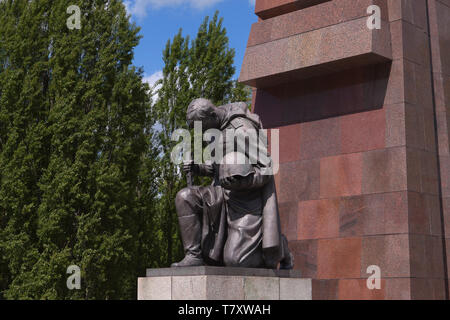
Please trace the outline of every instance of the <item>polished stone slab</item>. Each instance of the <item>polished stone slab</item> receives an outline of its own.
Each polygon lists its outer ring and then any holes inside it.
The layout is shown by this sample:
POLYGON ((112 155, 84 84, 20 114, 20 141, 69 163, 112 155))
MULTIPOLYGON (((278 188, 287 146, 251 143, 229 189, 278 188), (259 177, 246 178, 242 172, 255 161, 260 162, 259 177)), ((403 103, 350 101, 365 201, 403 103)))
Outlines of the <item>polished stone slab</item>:
POLYGON ((322 3, 332 1, 330 0, 256 0, 255 7, 255 14, 259 16, 262 19, 267 19, 294 11, 299 10, 313 6, 318 5, 322 3))
POLYGON ((202 266, 198 267, 174 268, 146 269, 146 276, 149 277, 184 276, 215 275, 216 276, 244 276, 269 277, 292 278, 301 278, 301 274, 300 270, 281 270, 265 269, 243 268, 217 267, 207 266, 202 266))
POLYGON ((384 0, 358 0, 356 3, 355 0, 334 0, 321 4, 323 5, 313 7, 303 10, 299 10, 270 19, 266 20, 260 20, 252 25, 247 47, 250 47, 293 36, 299 34, 331 26, 338 25, 343 22, 355 20, 365 17, 367 19, 370 14, 366 10, 369 6, 376 5, 381 8, 381 18, 384 22, 389 20, 387 2, 384 0))
POLYGON ((357 67, 373 65, 392 61, 392 55, 390 27, 386 21, 381 20, 381 30, 367 28, 367 18, 363 17, 355 20, 347 21, 331 26, 305 32, 288 37, 248 47, 246 51, 239 79, 240 82, 256 88, 266 88, 288 83, 295 81, 333 74, 337 72, 353 69, 357 67))

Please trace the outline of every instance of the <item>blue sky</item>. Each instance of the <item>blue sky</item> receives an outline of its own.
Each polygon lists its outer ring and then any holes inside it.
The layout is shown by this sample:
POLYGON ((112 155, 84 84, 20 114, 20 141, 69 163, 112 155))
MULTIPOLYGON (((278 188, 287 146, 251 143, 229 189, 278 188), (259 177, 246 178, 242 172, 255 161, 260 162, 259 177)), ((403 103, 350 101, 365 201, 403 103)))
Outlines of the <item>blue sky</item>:
POLYGON ((235 64, 236 70, 236 77, 238 77, 245 51, 247 41, 252 23, 256 22, 258 18, 254 14, 254 0, 124 0, 128 11, 132 16, 132 20, 141 27, 141 34, 143 38, 135 51, 135 65, 144 67, 146 80, 152 85, 160 77, 163 66, 162 53, 168 39, 171 39, 182 27, 184 35, 195 36, 199 27, 205 16, 213 16, 215 11, 219 10, 220 16, 224 18, 224 23, 230 42, 230 47, 236 50, 235 64))

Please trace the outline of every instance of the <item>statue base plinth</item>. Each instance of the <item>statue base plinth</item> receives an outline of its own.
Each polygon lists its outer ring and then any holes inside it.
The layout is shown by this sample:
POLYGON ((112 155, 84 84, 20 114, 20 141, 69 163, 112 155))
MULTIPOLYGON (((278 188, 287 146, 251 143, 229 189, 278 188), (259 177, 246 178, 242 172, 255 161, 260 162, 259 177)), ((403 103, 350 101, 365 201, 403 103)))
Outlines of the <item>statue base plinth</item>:
POLYGON ((312 300, 312 279, 301 278, 299 270, 281 270, 234 268, 214 267, 204 266, 202 267, 151 269, 147 269, 146 277, 138 279, 138 300, 312 300))

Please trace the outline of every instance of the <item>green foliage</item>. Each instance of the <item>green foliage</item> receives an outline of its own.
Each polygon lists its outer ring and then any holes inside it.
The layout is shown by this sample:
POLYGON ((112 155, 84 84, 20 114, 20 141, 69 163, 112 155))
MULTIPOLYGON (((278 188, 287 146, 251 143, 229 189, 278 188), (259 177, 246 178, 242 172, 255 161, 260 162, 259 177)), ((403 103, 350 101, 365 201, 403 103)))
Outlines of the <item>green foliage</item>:
MULTIPOLYGON (((163 60, 165 64, 163 71, 163 79, 156 84, 159 88, 157 101, 154 108, 158 121, 158 144, 160 149, 159 164, 159 175, 157 181, 160 196, 158 207, 158 218, 161 224, 161 243, 162 247, 161 252, 168 253, 163 260, 165 266, 183 257, 183 252, 178 233, 178 222, 174 202, 176 194, 179 190, 186 186, 186 180, 181 174, 179 168, 172 163, 170 159, 171 150, 177 142, 171 141, 171 136, 174 130, 181 128, 186 128, 186 108, 193 99, 201 97, 209 99, 218 105, 238 101, 249 101, 250 93, 249 89, 233 80, 235 69, 233 65, 235 53, 234 49, 229 48, 229 42, 223 23, 217 11, 213 18, 206 17, 201 25, 195 38, 191 42, 189 37, 183 37, 181 28, 173 39, 168 41, 163 54, 163 60)), ((209 179, 197 179, 196 184, 207 184, 209 179)))
POLYGON ((155 150, 151 145, 153 138, 151 104, 148 85, 142 83, 142 71, 132 68, 133 50, 139 41, 138 28, 130 23, 121 0, 89 0, 70 1, 58 0, 7 0, 0 4, 0 270, 0 290, 3 297, 11 299, 109 299, 134 298, 136 294, 136 277, 142 274, 152 259, 152 232, 155 191, 152 185, 155 175, 155 150), (71 265, 78 265, 82 271, 82 289, 69 291, 66 286, 66 268, 71 265), (83 13, 80 30, 69 30, 66 25, 68 5, 77 4, 83 13))
POLYGON ((163 53, 165 65, 157 102, 152 105, 150 88, 142 81, 143 71, 132 66, 133 51, 140 39, 139 28, 129 22, 121 0, 5 0, 0 2, 0 299, 134 299, 136 295, 136 278, 144 274, 145 268, 166 266, 183 255, 179 237, 174 202, 175 194, 186 184, 178 168, 171 163, 170 154, 173 144, 169 137, 175 129, 185 127, 186 107, 193 98, 203 96, 218 104, 249 99, 249 90, 232 79, 235 72, 233 65, 234 51, 228 47, 228 38, 217 13, 212 20, 206 18, 192 42, 180 32, 168 43, 163 53), (65 11, 69 5, 78 5, 82 11, 81 30, 69 30, 66 25, 68 15, 65 11), (81 268, 81 290, 68 290, 66 270, 72 264, 81 268))

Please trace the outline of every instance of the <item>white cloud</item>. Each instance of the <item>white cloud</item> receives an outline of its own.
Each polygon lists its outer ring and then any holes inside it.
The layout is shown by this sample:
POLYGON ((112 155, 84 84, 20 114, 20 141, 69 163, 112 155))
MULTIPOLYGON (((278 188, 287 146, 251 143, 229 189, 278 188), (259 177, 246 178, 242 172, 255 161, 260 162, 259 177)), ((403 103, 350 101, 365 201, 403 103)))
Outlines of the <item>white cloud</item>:
POLYGON ((188 5, 192 8, 197 9, 202 9, 214 5, 224 0, 127 0, 124 2, 128 13, 134 15, 139 18, 145 17, 149 8, 158 9, 164 7, 171 7, 183 5, 188 5))
POLYGON ((163 74, 162 70, 158 70, 160 71, 157 71, 151 75, 143 78, 143 82, 148 83, 150 87, 153 91, 153 98, 155 102, 158 98, 158 90, 160 89, 161 85, 156 86, 158 87, 153 88, 158 80, 162 79, 163 78, 163 74))
POLYGON ((157 81, 163 78, 163 74, 162 70, 158 70, 160 71, 157 71, 151 75, 147 77, 144 77, 143 81, 147 83, 152 87, 154 86, 157 81))
POLYGON ((257 0, 249 0, 249 4, 252 6, 255 6, 255 1, 257 0))

